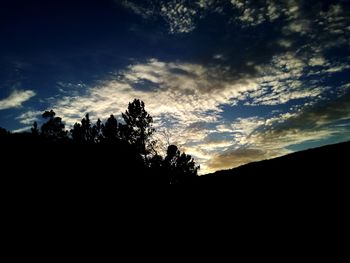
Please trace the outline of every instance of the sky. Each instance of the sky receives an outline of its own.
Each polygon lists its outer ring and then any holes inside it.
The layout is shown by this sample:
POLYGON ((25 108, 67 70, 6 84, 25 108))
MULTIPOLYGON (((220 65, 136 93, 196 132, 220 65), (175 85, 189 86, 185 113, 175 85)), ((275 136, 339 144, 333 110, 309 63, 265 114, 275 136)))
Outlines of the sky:
POLYGON ((250 162, 270 158, 313 147, 350 140, 350 0, 260 0, 124 0, 68 1, 64 0, 36 1, 3 0, 0 4, 0 126, 15 132, 28 130, 34 121, 40 122, 43 111, 53 109, 63 120, 68 128, 88 113, 93 121, 108 118, 110 114, 120 115, 134 98, 143 100, 149 113, 153 116, 158 138, 163 148, 168 144, 177 144, 181 150, 192 155, 201 166, 201 174, 231 168, 250 162))

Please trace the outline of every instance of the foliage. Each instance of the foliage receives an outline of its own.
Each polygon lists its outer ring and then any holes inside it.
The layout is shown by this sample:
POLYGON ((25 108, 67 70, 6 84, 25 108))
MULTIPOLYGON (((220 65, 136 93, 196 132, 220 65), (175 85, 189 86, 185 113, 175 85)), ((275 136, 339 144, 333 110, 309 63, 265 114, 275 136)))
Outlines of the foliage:
POLYGON ((105 123, 101 128, 102 130, 102 134, 104 141, 112 143, 120 140, 120 131, 118 127, 118 122, 112 113, 105 123))
POLYGON ((197 173, 200 167, 196 165, 193 158, 189 155, 182 153, 178 150, 178 147, 174 145, 170 145, 167 150, 167 154, 164 160, 164 166, 167 170, 170 176, 170 183, 174 184, 178 183, 182 183, 188 179, 197 176, 197 173))
POLYGON ((45 111, 42 116, 45 119, 47 119, 47 122, 42 125, 41 128, 41 135, 49 139, 55 140, 59 140, 67 137, 67 131, 65 130, 65 126, 60 117, 55 117, 56 113, 52 110, 48 111, 45 111))
POLYGON ((144 102, 136 99, 131 103, 129 103, 128 108, 125 113, 121 114, 126 124, 122 126, 122 135, 130 144, 135 145, 138 150, 143 154, 147 154, 151 151, 152 147, 152 143, 150 139, 152 135, 155 130, 153 127, 153 118, 149 115, 145 109, 144 102))
POLYGON ((91 122, 89 118, 89 114, 86 114, 84 118, 81 121, 81 123, 75 123, 72 130, 70 132, 72 137, 75 142, 82 143, 94 143, 95 141, 96 133, 94 129, 94 127, 92 127, 91 122))

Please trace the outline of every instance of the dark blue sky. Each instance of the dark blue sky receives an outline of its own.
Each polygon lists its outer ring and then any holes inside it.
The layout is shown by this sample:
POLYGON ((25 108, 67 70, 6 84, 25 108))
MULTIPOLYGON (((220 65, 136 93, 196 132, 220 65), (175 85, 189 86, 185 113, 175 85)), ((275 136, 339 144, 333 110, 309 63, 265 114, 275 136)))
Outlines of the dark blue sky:
POLYGON ((129 101, 136 97, 144 100, 149 111, 155 118, 159 130, 189 153, 193 154, 202 165, 204 172, 231 167, 251 161, 275 156, 313 146, 349 139, 350 95, 350 4, 348 0, 329 1, 229 0, 164 0, 37 1, 22 1, 10 0, 0 2, 0 126, 15 131, 28 129, 33 121, 39 120, 41 111, 52 108, 65 120, 67 128, 89 111, 93 118, 105 118, 112 113, 118 114, 124 110, 129 101))

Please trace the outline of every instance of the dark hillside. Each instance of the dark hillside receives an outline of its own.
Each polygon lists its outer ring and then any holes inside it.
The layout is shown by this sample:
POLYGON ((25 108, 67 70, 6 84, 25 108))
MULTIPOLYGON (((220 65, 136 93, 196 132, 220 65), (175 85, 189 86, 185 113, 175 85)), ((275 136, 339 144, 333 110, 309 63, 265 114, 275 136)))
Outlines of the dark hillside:
POLYGON ((350 157, 349 159, 350 141, 342 143, 316 148, 294 153, 274 159, 251 163, 234 169, 221 171, 199 177, 197 183, 204 184, 210 184, 244 186, 248 185, 261 187, 266 186, 293 187, 314 186, 332 184, 342 184, 350 176, 349 169, 350 157))

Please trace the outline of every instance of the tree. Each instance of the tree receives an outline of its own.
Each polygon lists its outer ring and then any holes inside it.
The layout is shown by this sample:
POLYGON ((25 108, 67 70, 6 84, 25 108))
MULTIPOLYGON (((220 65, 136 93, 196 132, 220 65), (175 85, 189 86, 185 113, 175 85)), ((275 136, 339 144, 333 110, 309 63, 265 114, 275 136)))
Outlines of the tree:
MULTIPOLYGON (((100 126, 101 132, 102 130, 103 139, 107 141, 108 142, 116 142, 120 140, 120 134, 119 130, 118 123, 117 119, 115 118, 113 114, 107 119, 107 120, 105 124, 100 126)), ((100 127, 97 126, 96 127, 97 130, 100 127)))
POLYGON ((84 141, 87 142, 92 143, 94 141, 92 129, 91 122, 89 118, 89 114, 87 113, 83 119, 81 120, 81 124, 82 128, 84 141))
POLYGON ((102 129, 102 123, 100 119, 99 118, 94 126, 93 124, 92 131, 92 135, 94 139, 94 142, 97 143, 101 142, 103 140, 102 129))
POLYGON ((180 173, 185 176, 184 177, 185 179, 191 177, 197 176, 198 170, 201 168, 198 166, 196 166, 195 162, 191 155, 188 155, 184 153, 182 153, 177 159, 177 169, 182 172, 180 173))
POLYGON ((121 127, 122 133, 123 138, 129 143, 136 146, 136 147, 140 152, 141 154, 146 155, 149 153, 152 147, 151 136, 155 130, 152 125, 153 123, 153 118, 149 115, 145 109, 144 102, 136 99, 131 103, 129 103, 128 108, 125 113, 121 114, 126 124, 121 127))
POLYGON ((89 118, 89 114, 87 113, 83 119, 81 120, 81 124, 77 123, 75 123, 72 130, 71 131, 72 137, 75 142, 82 143, 94 143, 95 141, 94 133, 93 128, 91 125, 91 122, 89 118))
POLYGON ((83 135, 82 128, 80 123, 75 123, 73 127, 74 128, 70 130, 70 132, 72 136, 73 141, 77 143, 82 143, 83 141, 83 135))
POLYGON ((172 168, 176 166, 176 161, 180 153, 177 146, 175 145, 170 145, 167 150, 167 154, 164 160, 165 164, 166 167, 171 168, 172 168))
POLYGON ((173 145, 170 145, 167 150, 167 154, 164 160, 164 167, 167 173, 170 177, 170 184, 182 183, 191 178, 197 176, 197 172, 201 168, 195 164, 194 160, 191 156, 186 154, 179 151, 177 146, 173 145))
POLYGON ((48 111, 45 111, 42 116, 44 119, 48 119, 47 122, 42 125, 41 129, 41 133, 44 137, 56 140, 66 138, 67 134, 67 131, 65 131, 65 126, 60 117, 55 117, 56 113, 52 110, 48 111))

